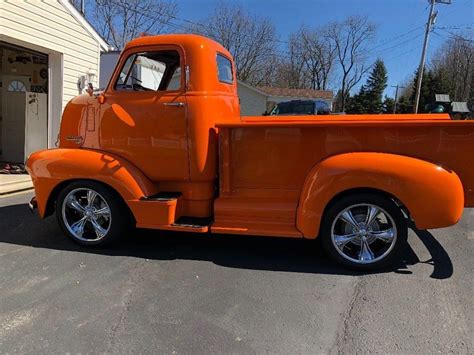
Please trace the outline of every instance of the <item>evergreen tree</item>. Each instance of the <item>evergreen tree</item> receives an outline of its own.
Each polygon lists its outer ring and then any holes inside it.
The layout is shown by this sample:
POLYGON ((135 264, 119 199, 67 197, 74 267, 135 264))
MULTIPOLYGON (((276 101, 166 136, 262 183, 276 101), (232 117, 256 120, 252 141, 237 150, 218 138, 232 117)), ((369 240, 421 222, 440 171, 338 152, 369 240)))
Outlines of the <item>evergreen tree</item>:
POLYGON ((398 100, 396 113, 413 113, 413 103, 410 98, 407 97, 407 96, 403 96, 398 100))
POLYGON ((333 104, 333 112, 342 112, 342 92, 343 91, 339 90, 338 91, 336 94, 333 104))
MULTIPOLYGON (((429 112, 431 106, 435 101, 436 99, 435 94, 449 94, 452 90, 452 84, 446 72, 442 70, 434 72, 432 70, 424 71, 420 94, 419 106, 418 113, 424 113, 429 112)), ((415 99, 415 94, 418 77, 418 71, 416 71, 413 81, 413 91, 409 99, 414 103, 415 99)))
POLYGON ((375 63, 374 68, 371 73, 369 77, 365 86, 366 93, 366 97, 367 113, 382 113, 383 97, 383 93, 387 86, 388 77, 387 76, 387 71, 383 61, 379 58, 375 63))
POLYGON ((383 93, 387 85, 387 70, 382 60, 378 59, 375 63, 372 71, 365 85, 362 86, 358 94, 357 94, 349 100, 347 112, 350 113, 381 113, 383 104, 383 93))
POLYGON ((393 110, 395 105, 395 101, 394 99, 387 96, 386 95, 383 103, 382 106, 382 112, 385 114, 389 114, 393 113, 393 110))
POLYGON ((453 83, 450 79, 447 72, 443 68, 433 73, 433 76, 431 85, 431 89, 433 97, 433 101, 435 99, 434 94, 450 94, 452 101, 454 98, 452 94, 454 90, 453 89, 453 83))
POLYGON ((359 93, 350 98, 349 99, 347 103, 347 109, 346 111, 351 114, 360 114, 367 113, 366 91, 364 86, 362 86, 359 93))

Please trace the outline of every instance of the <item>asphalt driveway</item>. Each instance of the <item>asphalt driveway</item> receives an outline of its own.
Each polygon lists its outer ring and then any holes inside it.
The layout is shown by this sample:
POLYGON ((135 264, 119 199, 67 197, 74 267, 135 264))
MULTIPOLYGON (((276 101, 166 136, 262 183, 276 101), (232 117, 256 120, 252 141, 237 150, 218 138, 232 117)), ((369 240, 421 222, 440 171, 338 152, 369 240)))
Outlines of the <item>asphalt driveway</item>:
POLYGON ((310 241, 252 237, 210 236, 165 233, 158 231, 137 231, 109 249, 84 249, 64 238, 53 217, 42 221, 27 210, 26 203, 33 194, 24 193, 0 198, 0 351, 13 353, 90 352, 131 353, 303 353, 473 353, 473 292, 474 210, 465 210, 463 220, 455 227, 433 231, 410 231, 408 248, 401 263, 394 268, 371 274, 357 274, 342 269, 322 255, 316 243, 310 241))

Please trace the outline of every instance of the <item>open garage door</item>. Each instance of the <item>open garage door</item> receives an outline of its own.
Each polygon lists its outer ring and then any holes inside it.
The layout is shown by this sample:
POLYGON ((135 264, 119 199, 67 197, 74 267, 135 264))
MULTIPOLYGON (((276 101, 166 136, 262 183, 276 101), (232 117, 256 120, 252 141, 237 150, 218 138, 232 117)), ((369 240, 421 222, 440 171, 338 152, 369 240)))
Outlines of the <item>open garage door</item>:
POLYGON ((48 97, 48 56, 43 54, 9 44, 4 42, 0 42, 1 65, 0 70, 1 87, 0 114, 0 159, 5 162, 18 163, 23 163, 32 151, 47 148, 48 128, 48 97))

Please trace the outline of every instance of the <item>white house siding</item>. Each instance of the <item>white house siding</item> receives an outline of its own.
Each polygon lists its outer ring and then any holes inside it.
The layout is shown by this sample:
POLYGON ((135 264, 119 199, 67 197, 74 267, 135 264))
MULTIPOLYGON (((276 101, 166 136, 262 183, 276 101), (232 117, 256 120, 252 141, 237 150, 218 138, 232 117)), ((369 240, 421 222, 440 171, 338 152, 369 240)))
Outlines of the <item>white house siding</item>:
POLYGON ((52 108, 49 121, 54 128, 50 133, 55 136, 59 127, 60 115, 68 101, 79 93, 77 85, 79 77, 88 74, 93 74, 92 83, 97 86, 99 75, 100 48, 99 44, 91 35, 72 15, 59 1, 51 0, 0 0, 0 40, 42 52, 49 55, 50 69, 50 82, 49 94, 52 100, 51 104, 52 108), (55 105, 58 109, 54 110, 55 105))
POLYGON ((241 115, 244 116, 262 115, 266 110, 266 96, 258 92, 254 89, 249 87, 246 85, 239 82, 238 85, 238 95, 240 99, 241 109, 241 115))

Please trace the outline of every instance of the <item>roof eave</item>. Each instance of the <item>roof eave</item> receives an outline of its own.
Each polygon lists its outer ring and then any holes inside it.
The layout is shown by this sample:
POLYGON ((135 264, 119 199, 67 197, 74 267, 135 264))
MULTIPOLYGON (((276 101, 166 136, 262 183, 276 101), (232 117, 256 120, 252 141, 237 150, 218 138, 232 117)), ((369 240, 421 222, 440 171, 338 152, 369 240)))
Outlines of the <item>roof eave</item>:
POLYGON ((97 32, 91 25, 84 17, 72 4, 69 0, 58 0, 84 28, 98 43, 101 49, 101 51, 106 52, 114 48, 108 44, 97 32))
POLYGON ((266 93, 253 86, 248 84, 241 80, 237 80, 239 85, 240 84, 264 96, 271 96, 266 93))

